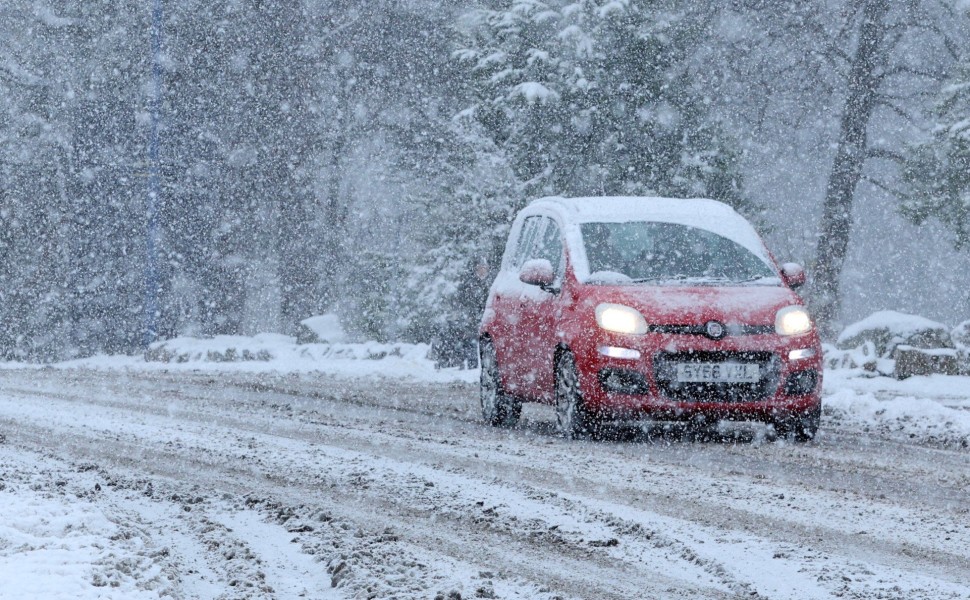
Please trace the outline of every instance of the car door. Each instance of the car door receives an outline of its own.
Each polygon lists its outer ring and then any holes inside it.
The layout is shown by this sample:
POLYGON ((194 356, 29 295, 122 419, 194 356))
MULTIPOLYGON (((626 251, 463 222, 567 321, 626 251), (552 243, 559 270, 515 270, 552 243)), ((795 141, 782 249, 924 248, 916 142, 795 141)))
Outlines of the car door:
POLYGON ((522 394, 543 401, 551 401, 554 397, 554 375, 553 362, 560 329, 558 321, 562 311, 562 296, 560 292, 565 270, 564 246, 560 228, 552 218, 542 216, 533 242, 525 260, 545 259, 552 265, 556 280, 550 288, 542 289, 537 286, 521 283, 524 288, 518 309, 521 349, 517 351, 523 356, 519 366, 522 394))
POLYGON ((521 226, 517 228, 513 227, 512 235, 517 237, 510 246, 510 254, 503 262, 502 269, 494 284, 491 305, 493 317, 491 329, 492 338, 497 354, 500 376, 504 387, 508 392, 518 395, 524 394, 527 389, 525 383, 529 360, 526 355, 528 330, 523 325, 523 295, 529 293, 526 285, 519 280, 519 273, 522 265, 533 252, 542 219, 538 216, 525 217, 521 226))

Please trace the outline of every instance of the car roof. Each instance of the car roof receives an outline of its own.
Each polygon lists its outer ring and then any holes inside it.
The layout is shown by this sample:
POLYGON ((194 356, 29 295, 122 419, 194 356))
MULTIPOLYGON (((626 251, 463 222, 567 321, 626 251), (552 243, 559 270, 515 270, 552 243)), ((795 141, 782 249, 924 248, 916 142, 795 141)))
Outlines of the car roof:
POLYGON ((529 208, 550 210, 558 214, 566 221, 574 223, 644 221, 697 222, 701 227, 709 220, 727 219, 746 223, 746 221, 727 204, 715 200, 696 198, 688 199, 660 197, 603 196, 570 198, 560 197, 548 197, 537 199, 530 203, 529 208))

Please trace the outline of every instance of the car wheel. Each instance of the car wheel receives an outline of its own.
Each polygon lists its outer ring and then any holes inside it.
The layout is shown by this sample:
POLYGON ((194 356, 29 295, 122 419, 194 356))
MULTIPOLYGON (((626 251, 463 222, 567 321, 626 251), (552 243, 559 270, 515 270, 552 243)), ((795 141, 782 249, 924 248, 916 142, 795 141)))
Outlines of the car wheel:
POLYGON ((557 360, 555 370, 555 402, 558 431, 567 439, 574 439, 586 436, 595 436, 598 432, 596 419, 585 406, 579 384, 579 378, 575 360, 572 354, 564 351, 557 360))
POLYGON ((483 339, 480 345, 480 399, 483 418, 487 424, 492 426, 511 427, 517 423, 521 414, 521 403, 503 392, 498 369, 497 354, 492 343, 483 339))
POLYGON ((799 415, 794 415, 783 420, 777 421, 774 425, 778 437, 789 437, 791 434, 796 442, 808 442, 816 437, 820 424, 821 412, 821 408, 816 408, 799 415))

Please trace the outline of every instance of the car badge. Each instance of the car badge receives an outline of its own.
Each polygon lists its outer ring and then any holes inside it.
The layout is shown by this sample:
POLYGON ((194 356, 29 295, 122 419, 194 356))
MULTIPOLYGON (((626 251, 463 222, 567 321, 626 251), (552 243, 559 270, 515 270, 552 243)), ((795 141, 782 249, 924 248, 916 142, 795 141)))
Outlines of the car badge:
POLYGON ((726 333, 725 327, 720 323, 716 321, 710 321, 706 323, 705 328, 706 335, 712 339, 717 340, 722 339, 726 333))

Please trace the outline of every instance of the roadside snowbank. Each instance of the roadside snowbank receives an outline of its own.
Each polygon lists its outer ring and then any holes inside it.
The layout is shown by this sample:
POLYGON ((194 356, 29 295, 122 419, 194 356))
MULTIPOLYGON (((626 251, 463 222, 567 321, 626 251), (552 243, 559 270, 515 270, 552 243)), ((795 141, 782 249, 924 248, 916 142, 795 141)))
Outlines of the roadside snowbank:
POLYGON ((970 377, 935 375, 910 378, 902 381, 884 377, 875 377, 861 369, 826 371, 824 381, 823 406, 827 415, 837 420, 842 428, 864 431, 875 430, 921 440, 965 447, 970 446, 970 377))
POLYGON ((210 370, 216 372, 251 372, 284 373, 316 372, 349 378, 394 378, 436 383, 461 381, 473 382, 478 380, 478 371, 453 368, 439 369, 428 356, 429 346, 425 344, 363 342, 359 343, 319 343, 299 344, 294 337, 276 334, 260 334, 253 336, 218 336, 208 339, 184 337, 154 343, 144 356, 98 356, 43 366, 17 363, 0 363, 0 368, 73 368, 161 370, 210 370))
MULTIPOLYGON (((427 344, 383 344, 375 342, 328 344, 298 344, 294 338, 276 334, 262 334, 251 337, 220 336, 209 339, 183 337, 155 343, 145 357, 103 356, 55 364, 52 368, 79 368, 101 370, 134 370, 244 372, 275 374, 318 373, 357 380, 379 378, 399 379, 430 383, 477 382, 478 370, 438 369, 429 357, 427 344)), ((870 370, 845 368, 825 370, 824 404, 827 417, 841 429, 865 430, 874 428, 884 432, 953 445, 970 445, 970 377, 936 375, 913 377, 903 380, 875 376, 870 370)), ((14 363, 0 363, 0 368, 42 368, 14 363)))
POLYGON ((416 364, 427 361, 429 345, 400 343, 384 344, 375 342, 353 343, 320 343, 298 344, 293 337, 276 334, 259 334, 253 337, 237 336, 217 336, 209 339, 181 337, 152 344, 144 359, 149 362, 182 363, 214 363, 249 361, 278 362, 287 365, 302 363, 316 363, 329 360, 380 360, 388 358, 399 358, 416 364))

